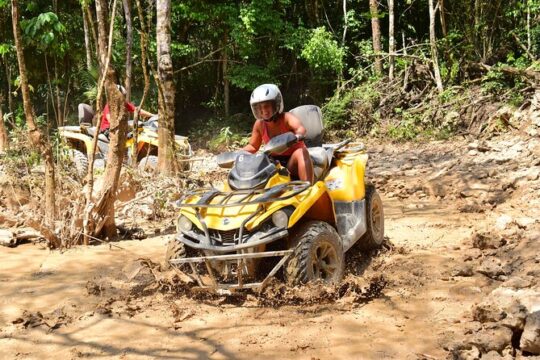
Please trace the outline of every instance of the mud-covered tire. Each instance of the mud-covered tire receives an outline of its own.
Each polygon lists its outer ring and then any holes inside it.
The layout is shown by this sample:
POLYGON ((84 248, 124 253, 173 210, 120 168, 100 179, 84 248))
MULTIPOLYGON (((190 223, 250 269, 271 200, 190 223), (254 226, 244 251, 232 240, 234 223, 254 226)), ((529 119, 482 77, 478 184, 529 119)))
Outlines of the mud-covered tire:
POLYGON ((68 153, 68 156, 74 167, 76 173, 79 178, 83 179, 87 174, 89 165, 87 156, 82 152, 78 150, 74 149, 70 149, 68 153))
POLYGON ((138 165, 139 170, 146 171, 155 171, 157 168, 158 161, 158 157, 154 155, 149 155, 144 157, 140 160, 140 161, 138 165))
POLYGON ((357 242, 361 250, 372 250, 381 247, 384 241, 384 213, 382 201, 378 193, 373 185, 366 185, 366 221, 367 227, 366 234, 357 242))
POLYGON ((309 281, 321 280, 326 283, 337 283, 342 279, 344 267, 344 257, 341 239, 335 229, 327 223, 320 221, 309 221, 302 225, 294 235, 291 245, 293 252, 285 265, 284 272, 285 281, 290 285, 296 285, 308 283, 309 281))
MULTIPOLYGON (((168 242, 164 262, 162 266, 164 270, 171 270, 173 265, 168 262, 173 259, 183 258, 187 257, 187 250, 185 244, 179 241, 173 239, 168 242)), ((182 266, 183 267, 188 265, 181 265, 180 269, 182 270, 182 266)))

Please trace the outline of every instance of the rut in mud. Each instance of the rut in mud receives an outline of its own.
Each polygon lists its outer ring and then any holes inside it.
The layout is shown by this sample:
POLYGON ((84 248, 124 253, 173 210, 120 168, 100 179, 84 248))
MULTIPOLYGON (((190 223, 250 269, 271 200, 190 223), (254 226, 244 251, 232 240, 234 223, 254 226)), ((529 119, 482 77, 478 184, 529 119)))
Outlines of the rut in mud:
MULTIPOLYGON (((193 292, 173 271, 162 271, 160 266, 168 239, 169 219, 160 224, 158 236, 82 248, 76 247, 61 253, 44 249, 38 244, 24 244, 16 248, 1 248, 0 255, 4 269, 1 274, 0 345, 9 358, 42 358, 53 352, 63 359, 94 356, 118 358, 363 358, 367 359, 498 358, 528 357, 535 354, 534 312, 540 310, 540 225, 537 218, 540 205, 540 139, 536 137, 511 135, 481 141, 468 139, 422 144, 368 144, 370 156, 368 177, 382 195, 385 208, 387 241, 382 249, 368 254, 353 250, 347 254, 346 277, 341 284, 331 287, 315 284, 301 288, 288 288, 276 280, 260 294, 248 291, 232 296, 219 296, 193 292)), ((222 173, 215 171, 211 177, 218 182, 222 173)), ((144 228, 145 234, 157 233, 152 228, 144 228)))

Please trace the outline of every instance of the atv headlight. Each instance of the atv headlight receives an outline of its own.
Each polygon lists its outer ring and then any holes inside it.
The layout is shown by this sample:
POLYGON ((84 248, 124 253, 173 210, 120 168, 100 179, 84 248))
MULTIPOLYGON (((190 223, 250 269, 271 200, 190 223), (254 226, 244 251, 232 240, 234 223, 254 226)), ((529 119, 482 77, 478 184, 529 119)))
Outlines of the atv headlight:
POLYGON ((289 217, 286 211, 282 210, 278 210, 272 214, 272 221, 275 226, 279 228, 287 228, 288 224, 289 217))
POLYGON ((181 215, 178 220, 177 225, 177 230, 180 231, 188 232, 192 230, 193 224, 186 216, 182 215, 181 215))

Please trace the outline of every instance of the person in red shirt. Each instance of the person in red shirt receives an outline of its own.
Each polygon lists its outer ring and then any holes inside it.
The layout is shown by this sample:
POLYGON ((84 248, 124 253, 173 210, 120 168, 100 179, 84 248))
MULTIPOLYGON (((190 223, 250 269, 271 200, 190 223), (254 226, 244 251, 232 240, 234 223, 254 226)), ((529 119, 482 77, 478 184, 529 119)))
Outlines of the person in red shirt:
MULTIPOLYGON (((102 114, 102 119, 100 129, 100 133, 107 133, 110 127, 110 110, 108 102, 104 108, 102 114)), ((137 109, 137 108, 134 104, 130 102, 126 102, 125 105, 126 110, 130 113, 134 113, 137 109)), ((149 118, 157 115, 142 109, 140 111, 140 115, 145 118, 149 118)), ((124 87, 120 85, 117 85, 118 89, 122 92, 123 95, 126 95, 126 91, 124 87)))
MULTIPOLYGON (((288 112, 284 112, 284 106, 281 93, 278 87, 272 84, 265 84, 256 88, 252 93, 250 100, 252 111, 256 119, 249 142, 243 149, 251 153, 257 152, 262 144, 267 144, 272 137, 288 132, 293 132, 299 139, 306 134, 306 130, 299 119, 293 114, 288 112)), ((283 153, 277 154, 271 154, 273 158, 286 165, 293 178, 297 178, 301 180, 313 182, 313 165, 306 147, 303 141, 298 141, 283 153)))

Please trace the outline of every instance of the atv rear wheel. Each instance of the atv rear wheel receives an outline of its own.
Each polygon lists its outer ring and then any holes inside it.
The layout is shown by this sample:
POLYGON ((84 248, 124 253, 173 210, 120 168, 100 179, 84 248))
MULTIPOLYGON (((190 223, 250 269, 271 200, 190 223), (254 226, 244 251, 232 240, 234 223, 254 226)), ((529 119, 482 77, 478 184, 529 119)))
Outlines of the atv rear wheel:
POLYGON ((77 176, 82 179, 83 178, 87 175, 88 169, 88 165, 89 167, 87 156, 82 152, 78 150, 74 149, 70 149, 68 153, 69 158, 73 164, 76 172, 77 176))
POLYGON ((141 159, 138 165, 138 169, 145 171, 155 171, 157 168, 158 161, 158 157, 154 155, 148 155, 141 159))
POLYGON ((378 193, 373 185, 366 185, 366 215, 367 229, 366 233, 358 243, 361 249, 368 250, 379 248, 383 244, 384 238, 384 213, 382 201, 378 193))
POLYGON ((294 251, 290 258, 287 262, 284 270, 286 282, 290 285, 297 285, 306 283, 311 281, 320 280, 326 283, 336 283, 341 280, 343 275, 344 263, 344 257, 342 245, 339 235, 331 225, 321 221, 309 221, 301 226, 299 230, 295 235, 292 245, 294 251))

